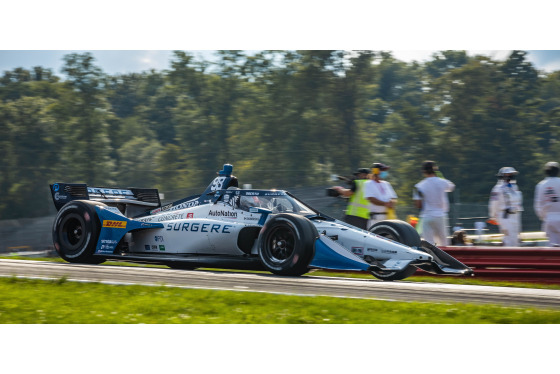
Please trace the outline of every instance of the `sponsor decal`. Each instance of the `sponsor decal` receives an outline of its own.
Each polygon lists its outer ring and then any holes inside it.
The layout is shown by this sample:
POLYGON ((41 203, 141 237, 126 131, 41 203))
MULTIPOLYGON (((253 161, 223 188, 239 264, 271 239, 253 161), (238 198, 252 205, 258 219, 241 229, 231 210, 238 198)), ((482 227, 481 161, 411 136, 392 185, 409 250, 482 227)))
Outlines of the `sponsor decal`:
POLYGON ((112 228, 126 228, 128 222, 124 221, 105 220, 103 222, 103 227, 112 228))
POLYGON ((151 245, 151 249, 153 250, 157 250, 158 248, 158 246, 156 245, 151 245))
POLYGON ((164 240, 163 236, 155 236, 155 242, 164 242, 164 240))
POLYGON ((363 255, 363 247, 352 247, 351 250, 351 252, 357 255, 363 255))
POLYGON ((258 192, 247 192, 243 195, 250 196, 258 196, 261 194, 258 192))
POLYGON ((209 211, 208 215, 212 217, 222 217, 236 219, 237 217, 237 212, 227 211, 209 211))
POLYGON ((367 248, 366 252, 376 252, 379 251, 375 248, 367 248))
MULTIPOLYGON (((171 208, 165 209, 162 208, 162 210, 177 210, 194 207, 199 205, 200 204, 199 201, 195 200, 197 201, 190 201, 183 203, 180 204, 171 208)), ((205 202, 207 202, 206 200, 205 202)))
POLYGON ((164 211, 170 209, 172 206, 172 202, 161 207, 151 210, 150 213, 152 215, 156 214, 162 211, 164 211))
POLYGON ((390 250, 385 249, 381 250, 381 253, 388 253, 395 254, 398 252, 395 250, 390 250))
POLYGON ((172 220, 182 219, 184 216, 183 212, 179 214, 168 214, 157 218, 157 220, 158 222, 172 220))
POLYGON ((150 245, 145 245, 145 250, 150 250, 150 245))
POLYGON ((252 217, 244 217, 243 219, 246 221, 258 221, 259 219, 260 218, 252 217))
POLYGON ((68 197, 66 195, 62 195, 58 192, 57 191, 54 195, 55 200, 57 201, 62 200, 66 200, 68 197))
POLYGON ((88 187, 87 190, 89 194, 104 195, 110 195, 129 196, 134 196, 134 195, 131 190, 116 189, 98 188, 88 187))
POLYGON ((165 251, 165 246, 163 245, 159 245, 159 250, 161 251, 165 251))
POLYGON ((117 243, 117 241, 116 240, 112 240, 102 239, 101 242, 100 250, 113 250, 115 247, 117 243))
POLYGON ((193 222, 191 223, 169 223, 165 226, 167 231, 183 231, 192 232, 215 233, 224 233, 228 234, 232 232, 228 231, 234 226, 230 225, 226 225, 207 223, 193 222))
POLYGON ((59 191, 60 187, 58 184, 54 184, 53 187, 52 186, 54 192, 55 192, 59 191))

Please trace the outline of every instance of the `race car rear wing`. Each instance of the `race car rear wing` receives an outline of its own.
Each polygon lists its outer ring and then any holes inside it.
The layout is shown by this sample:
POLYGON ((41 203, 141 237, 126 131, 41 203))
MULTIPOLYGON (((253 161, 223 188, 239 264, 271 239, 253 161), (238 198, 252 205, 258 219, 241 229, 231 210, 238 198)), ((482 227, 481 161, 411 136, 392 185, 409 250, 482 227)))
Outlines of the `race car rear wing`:
POLYGON ((90 200, 102 202, 110 206, 117 206, 122 212, 126 208, 133 208, 134 212, 127 212, 127 215, 137 214, 146 210, 150 210, 161 206, 161 203, 158 190, 156 189, 137 188, 119 189, 109 188, 89 187, 85 184, 59 183, 55 183, 50 185, 51 194, 57 211, 61 209, 68 202, 74 200, 90 200))

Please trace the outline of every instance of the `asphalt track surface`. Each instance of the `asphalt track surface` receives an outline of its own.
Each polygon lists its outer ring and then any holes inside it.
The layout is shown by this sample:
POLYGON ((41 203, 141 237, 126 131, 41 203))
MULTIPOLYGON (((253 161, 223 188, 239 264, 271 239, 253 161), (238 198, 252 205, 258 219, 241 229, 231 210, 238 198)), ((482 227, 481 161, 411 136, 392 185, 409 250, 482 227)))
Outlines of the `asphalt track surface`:
POLYGON ((58 279, 65 276, 68 281, 89 282, 97 282, 111 284, 130 284, 180 287, 185 288, 261 292, 307 296, 329 296, 398 301, 415 301, 445 303, 454 303, 497 304, 512 306, 560 309, 560 290, 444 284, 400 281, 396 282, 385 282, 374 279, 357 279, 313 276, 287 277, 258 273, 243 273, 223 271, 195 271, 160 268, 76 264, 35 261, 0 259, 0 277, 19 277, 45 279, 58 279))

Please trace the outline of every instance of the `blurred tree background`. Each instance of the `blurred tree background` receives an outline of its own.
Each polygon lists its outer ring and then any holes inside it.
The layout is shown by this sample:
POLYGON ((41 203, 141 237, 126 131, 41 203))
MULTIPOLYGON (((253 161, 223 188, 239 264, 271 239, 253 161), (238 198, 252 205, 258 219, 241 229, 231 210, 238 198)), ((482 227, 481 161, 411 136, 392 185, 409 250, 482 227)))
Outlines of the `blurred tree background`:
POLYGON ((48 184, 57 181, 84 183, 100 187, 158 187, 168 201, 200 192, 225 162, 233 164, 241 184, 250 183, 256 188, 290 188, 327 185, 332 174, 348 175, 355 169, 379 161, 391 166, 390 180, 400 197, 400 204, 410 204, 412 187, 421 177, 419 166, 424 159, 437 160, 444 175, 458 186, 461 202, 486 204, 499 167, 508 165, 520 170, 519 185, 529 203, 536 183, 543 178, 542 165, 549 160, 560 161, 560 72, 544 73, 536 70, 521 51, 513 51, 506 61, 496 61, 484 56, 468 57, 465 51, 440 51, 425 63, 405 63, 382 51, 320 51, 262 51, 250 55, 243 51, 218 51, 216 61, 201 61, 184 51, 175 51, 167 70, 110 76, 101 71, 90 53, 65 55, 62 77, 39 66, 30 71, 20 68, 4 72, 0 84, 0 218, 39 217, 52 211, 48 184))

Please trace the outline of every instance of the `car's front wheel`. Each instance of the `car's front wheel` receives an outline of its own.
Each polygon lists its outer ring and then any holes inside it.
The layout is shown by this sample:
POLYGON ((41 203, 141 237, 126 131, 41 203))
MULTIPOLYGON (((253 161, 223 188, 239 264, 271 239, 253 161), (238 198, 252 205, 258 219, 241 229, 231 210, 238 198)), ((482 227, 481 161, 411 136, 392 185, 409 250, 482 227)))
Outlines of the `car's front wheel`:
MULTIPOLYGON (((409 224, 403 221, 397 220, 387 220, 375 223, 372 227, 369 228, 369 231, 384 238, 398 242, 410 247, 421 248, 421 240, 416 230, 409 224)), ((413 266, 409 266, 400 271, 392 271, 372 270, 370 271, 376 278, 387 281, 400 280, 407 278, 416 272, 417 268, 413 266)))
POLYGON ((293 214, 279 214, 273 216, 267 221, 260 234, 258 243, 259 253, 259 257, 262 263, 267 270, 275 274, 297 276, 304 274, 309 271, 309 265, 314 255, 314 244, 317 237, 318 233, 314 225, 304 217, 293 214))

